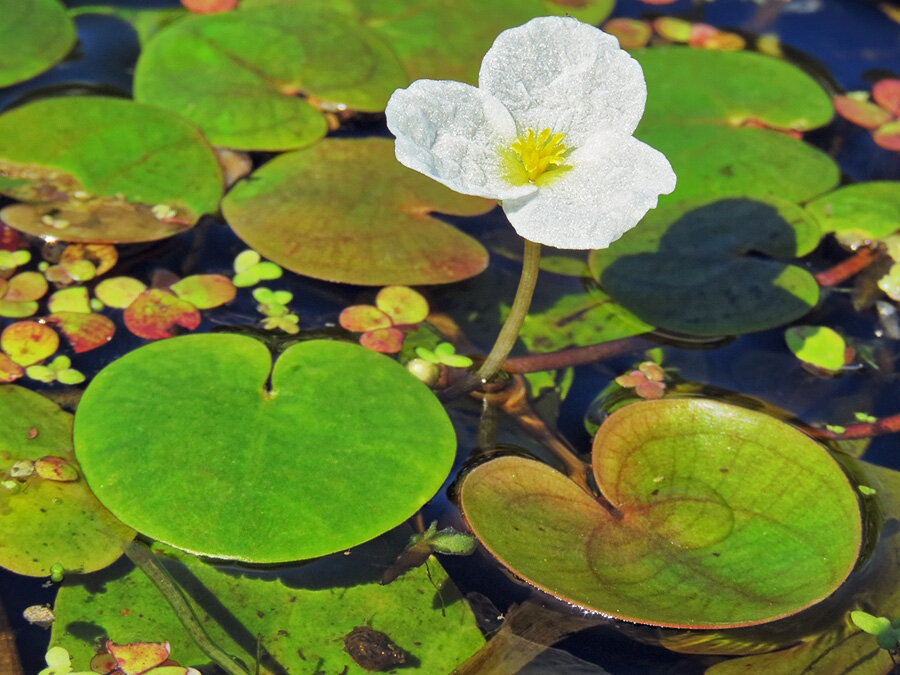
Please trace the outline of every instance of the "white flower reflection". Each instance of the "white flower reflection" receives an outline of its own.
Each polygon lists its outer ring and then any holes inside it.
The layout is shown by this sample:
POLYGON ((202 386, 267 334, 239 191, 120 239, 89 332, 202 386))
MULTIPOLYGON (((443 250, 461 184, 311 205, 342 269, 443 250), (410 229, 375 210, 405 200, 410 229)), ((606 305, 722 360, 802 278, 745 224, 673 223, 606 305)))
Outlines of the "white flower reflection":
POLYGON ((501 33, 482 61, 478 88, 455 81, 419 80, 393 94, 386 108, 388 127, 395 136, 397 160, 461 193, 498 199, 515 230, 526 239, 559 248, 588 249, 604 248, 633 226, 657 203, 658 196, 673 191, 676 177, 664 155, 631 136, 645 108, 646 88, 640 65, 619 47, 615 38, 572 18, 544 17, 501 33))

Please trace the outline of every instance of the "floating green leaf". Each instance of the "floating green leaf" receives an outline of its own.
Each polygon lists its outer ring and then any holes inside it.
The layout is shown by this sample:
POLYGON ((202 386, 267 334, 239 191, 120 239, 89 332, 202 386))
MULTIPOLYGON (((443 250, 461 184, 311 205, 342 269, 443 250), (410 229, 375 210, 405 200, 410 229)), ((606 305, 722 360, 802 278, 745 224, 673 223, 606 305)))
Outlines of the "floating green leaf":
POLYGON ((0 170, 14 180, 0 191, 25 203, 5 207, 0 214, 6 223, 27 233, 57 240, 105 243, 150 241, 180 233, 192 226, 202 214, 215 210, 222 191, 222 176, 214 154, 197 129, 172 113, 124 100, 98 97, 47 98, 0 115, 0 170), (172 215, 160 219, 158 206, 165 206, 172 215))
POLYGON ((836 185, 840 174, 835 163, 823 152, 775 130, 741 125, 761 125, 780 130, 804 131, 826 124, 834 114, 830 99, 813 79, 785 61, 750 52, 723 52, 681 47, 642 49, 633 54, 643 67, 648 89, 647 108, 635 135, 666 154, 679 178, 675 193, 662 199, 663 203, 703 196, 775 196, 799 202, 825 192, 836 185))
POLYGON ((455 436, 446 414, 431 393, 395 362, 353 344, 318 340, 299 343, 283 352, 272 369, 271 355, 261 342, 238 335, 208 334, 177 338, 145 346, 116 361, 98 374, 86 391, 77 411, 75 446, 87 480, 102 502, 125 522, 151 537, 206 555, 260 562, 278 562, 319 556, 363 542, 402 522, 430 499, 446 477, 455 453, 455 436), (135 461, 134 444, 139 441, 143 452, 135 461))
POLYGON ((76 36, 75 28, 64 7, 56 0, 0 0, 0 42, 3 46, 3 55, 0 59, 0 88, 31 78, 49 68, 64 57, 75 44, 76 36))
POLYGON ((366 285, 411 285, 446 283, 465 279, 481 272, 487 264, 487 253, 477 241, 431 216, 433 211, 464 215, 478 215, 491 209, 494 203, 484 199, 456 194, 439 184, 397 163, 391 142, 385 138, 325 140, 309 148, 277 157, 236 185, 222 203, 224 217, 239 236, 256 251, 292 271, 320 279, 366 285))
POLYGON ((795 326, 787 329, 785 333, 785 339, 789 349, 802 361, 826 371, 833 372, 839 371, 845 364, 845 356, 846 344, 843 338, 834 330, 825 326, 795 326))
POLYGON ((262 150, 285 150, 306 146, 325 135, 327 128, 323 115, 311 103, 324 110, 382 111, 393 90, 407 83, 402 67, 388 45, 371 31, 338 12, 298 5, 190 17, 176 22, 163 30, 148 44, 135 69, 135 99, 163 107, 193 120, 213 143, 235 149, 262 150))
MULTIPOLYGON (((119 522, 101 506, 82 479, 66 482, 42 479, 35 473, 17 487, 0 486, 0 542, 0 565, 19 574, 46 577, 55 564, 70 572, 89 572, 106 567, 121 555, 123 545, 134 536, 134 532, 119 522)), ((60 458, 68 462, 70 471, 75 460, 71 444, 72 416, 38 394, 14 385, 0 386, 0 474, 6 474, 15 463, 50 457, 60 458)))
MULTIPOLYGON (((386 587, 378 583, 382 572, 403 547, 409 531, 405 528, 347 555, 336 555, 282 573, 275 579, 215 568, 187 555, 168 550, 163 556, 164 563, 175 579, 186 586, 190 601, 215 641, 250 665, 256 660, 256 636, 261 635, 261 674, 315 672, 364 674, 344 651, 344 636, 357 626, 367 625, 386 634, 418 663, 418 671, 445 674, 484 644, 469 608, 436 560, 429 561, 430 578, 424 567, 411 570, 386 587), (206 599, 215 597, 215 608, 206 599)), ((180 663, 201 666, 209 661, 191 640, 163 598, 140 570, 133 570, 124 575, 101 572, 89 580, 103 585, 105 593, 91 593, 90 586, 68 581, 61 588, 54 608, 58 618, 50 641, 68 649, 77 665, 86 667, 94 652, 93 637, 103 634, 121 641, 150 640, 169 641, 180 663)))
POLYGON ((757 255, 785 258, 803 255, 813 249, 820 238, 817 226, 802 208, 777 200, 730 199, 718 201, 688 201, 652 210, 639 226, 628 232, 606 250, 592 252, 591 271, 609 295, 644 321, 655 326, 694 335, 726 335, 753 332, 784 324, 805 315, 818 301, 818 285, 810 273, 797 266, 757 255))
POLYGON ((823 232, 832 232, 861 240, 873 240, 888 236, 900 229, 900 181, 878 181, 843 186, 809 203, 806 208, 819 224, 823 232))
POLYGON ((459 494, 465 517, 483 544, 517 575, 558 597, 604 614, 647 624, 700 628, 752 625, 793 614, 828 596, 844 581, 855 563, 861 543, 861 519, 855 492, 843 471, 822 447, 789 425, 761 413, 710 400, 676 399, 633 403, 613 413, 601 427, 594 441, 593 470, 597 485, 614 512, 563 475, 539 462, 509 455, 483 464, 466 475, 459 494))

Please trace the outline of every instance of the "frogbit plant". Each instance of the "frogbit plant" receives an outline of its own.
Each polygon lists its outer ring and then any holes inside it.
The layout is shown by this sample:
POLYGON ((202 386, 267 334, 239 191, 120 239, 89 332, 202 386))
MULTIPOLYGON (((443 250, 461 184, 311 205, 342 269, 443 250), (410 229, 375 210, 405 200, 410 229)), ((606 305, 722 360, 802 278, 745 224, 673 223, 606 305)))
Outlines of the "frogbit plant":
POLYGON ((631 136, 645 110, 646 86, 640 65, 619 47, 616 39, 592 26, 567 17, 543 17, 501 33, 482 61, 478 87, 454 81, 419 80, 394 92, 386 107, 387 125, 396 138, 395 152, 399 161, 460 193, 498 199, 511 224, 526 241, 522 276, 513 306, 495 345, 477 374, 484 382, 498 371, 514 343, 531 300, 538 269, 540 244, 569 249, 603 249, 635 225, 657 202, 658 197, 675 189, 675 174, 664 155, 631 136))

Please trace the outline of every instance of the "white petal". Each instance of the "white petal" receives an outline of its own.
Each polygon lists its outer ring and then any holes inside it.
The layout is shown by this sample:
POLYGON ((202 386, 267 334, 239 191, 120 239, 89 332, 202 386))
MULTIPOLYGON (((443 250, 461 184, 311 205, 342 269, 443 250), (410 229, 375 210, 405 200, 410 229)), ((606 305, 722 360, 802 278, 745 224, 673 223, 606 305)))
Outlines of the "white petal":
POLYGON ((503 103, 516 121, 520 134, 529 128, 539 131, 547 127, 555 133, 564 133, 566 146, 579 147, 597 130, 610 130, 631 134, 642 116, 646 99, 646 86, 640 64, 619 48, 617 39, 594 27, 566 17, 535 18, 523 25, 501 33, 483 59, 479 76, 479 87, 487 90, 503 103))
POLYGON ((573 152, 568 161, 572 169, 540 188, 534 196, 504 201, 502 205, 511 224, 523 238, 558 248, 577 249, 603 249, 639 222, 649 209, 656 206, 659 194, 669 194, 675 187, 675 175, 668 161, 662 153, 630 136, 608 133, 595 136, 589 144, 573 152))
POLYGON ((510 146, 517 136, 515 124, 509 113, 499 101, 489 94, 470 85, 452 81, 418 80, 405 89, 396 89, 386 106, 387 127, 396 136, 395 153, 401 163, 434 179, 459 193, 499 199, 523 196, 535 192, 534 185, 514 186, 505 178, 501 150, 510 146))

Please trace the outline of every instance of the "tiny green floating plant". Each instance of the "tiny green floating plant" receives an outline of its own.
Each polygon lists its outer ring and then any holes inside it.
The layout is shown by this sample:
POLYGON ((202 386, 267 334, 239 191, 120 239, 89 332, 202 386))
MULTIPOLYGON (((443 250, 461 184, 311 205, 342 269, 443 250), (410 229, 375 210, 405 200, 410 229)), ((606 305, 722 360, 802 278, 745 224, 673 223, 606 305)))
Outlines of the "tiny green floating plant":
POLYGON ((665 156, 632 136, 643 113, 647 90, 640 65, 618 46, 617 39, 570 17, 542 17, 500 34, 482 61, 478 87, 454 81, 419 80, 393 94, 386 107, 387 125, 396 138, 395 152, 399 161, 460 193, 497 199, 514 229, 526 240, 521 278, 512 308, 489 355, 478 369, 477 381, 488 382, 501 368, 517 338, 532 297, 537 278, 541 244, 566 249, 603 249, 631 228, 657 203, 658 196, 673 191, 676 177, 665 156))

